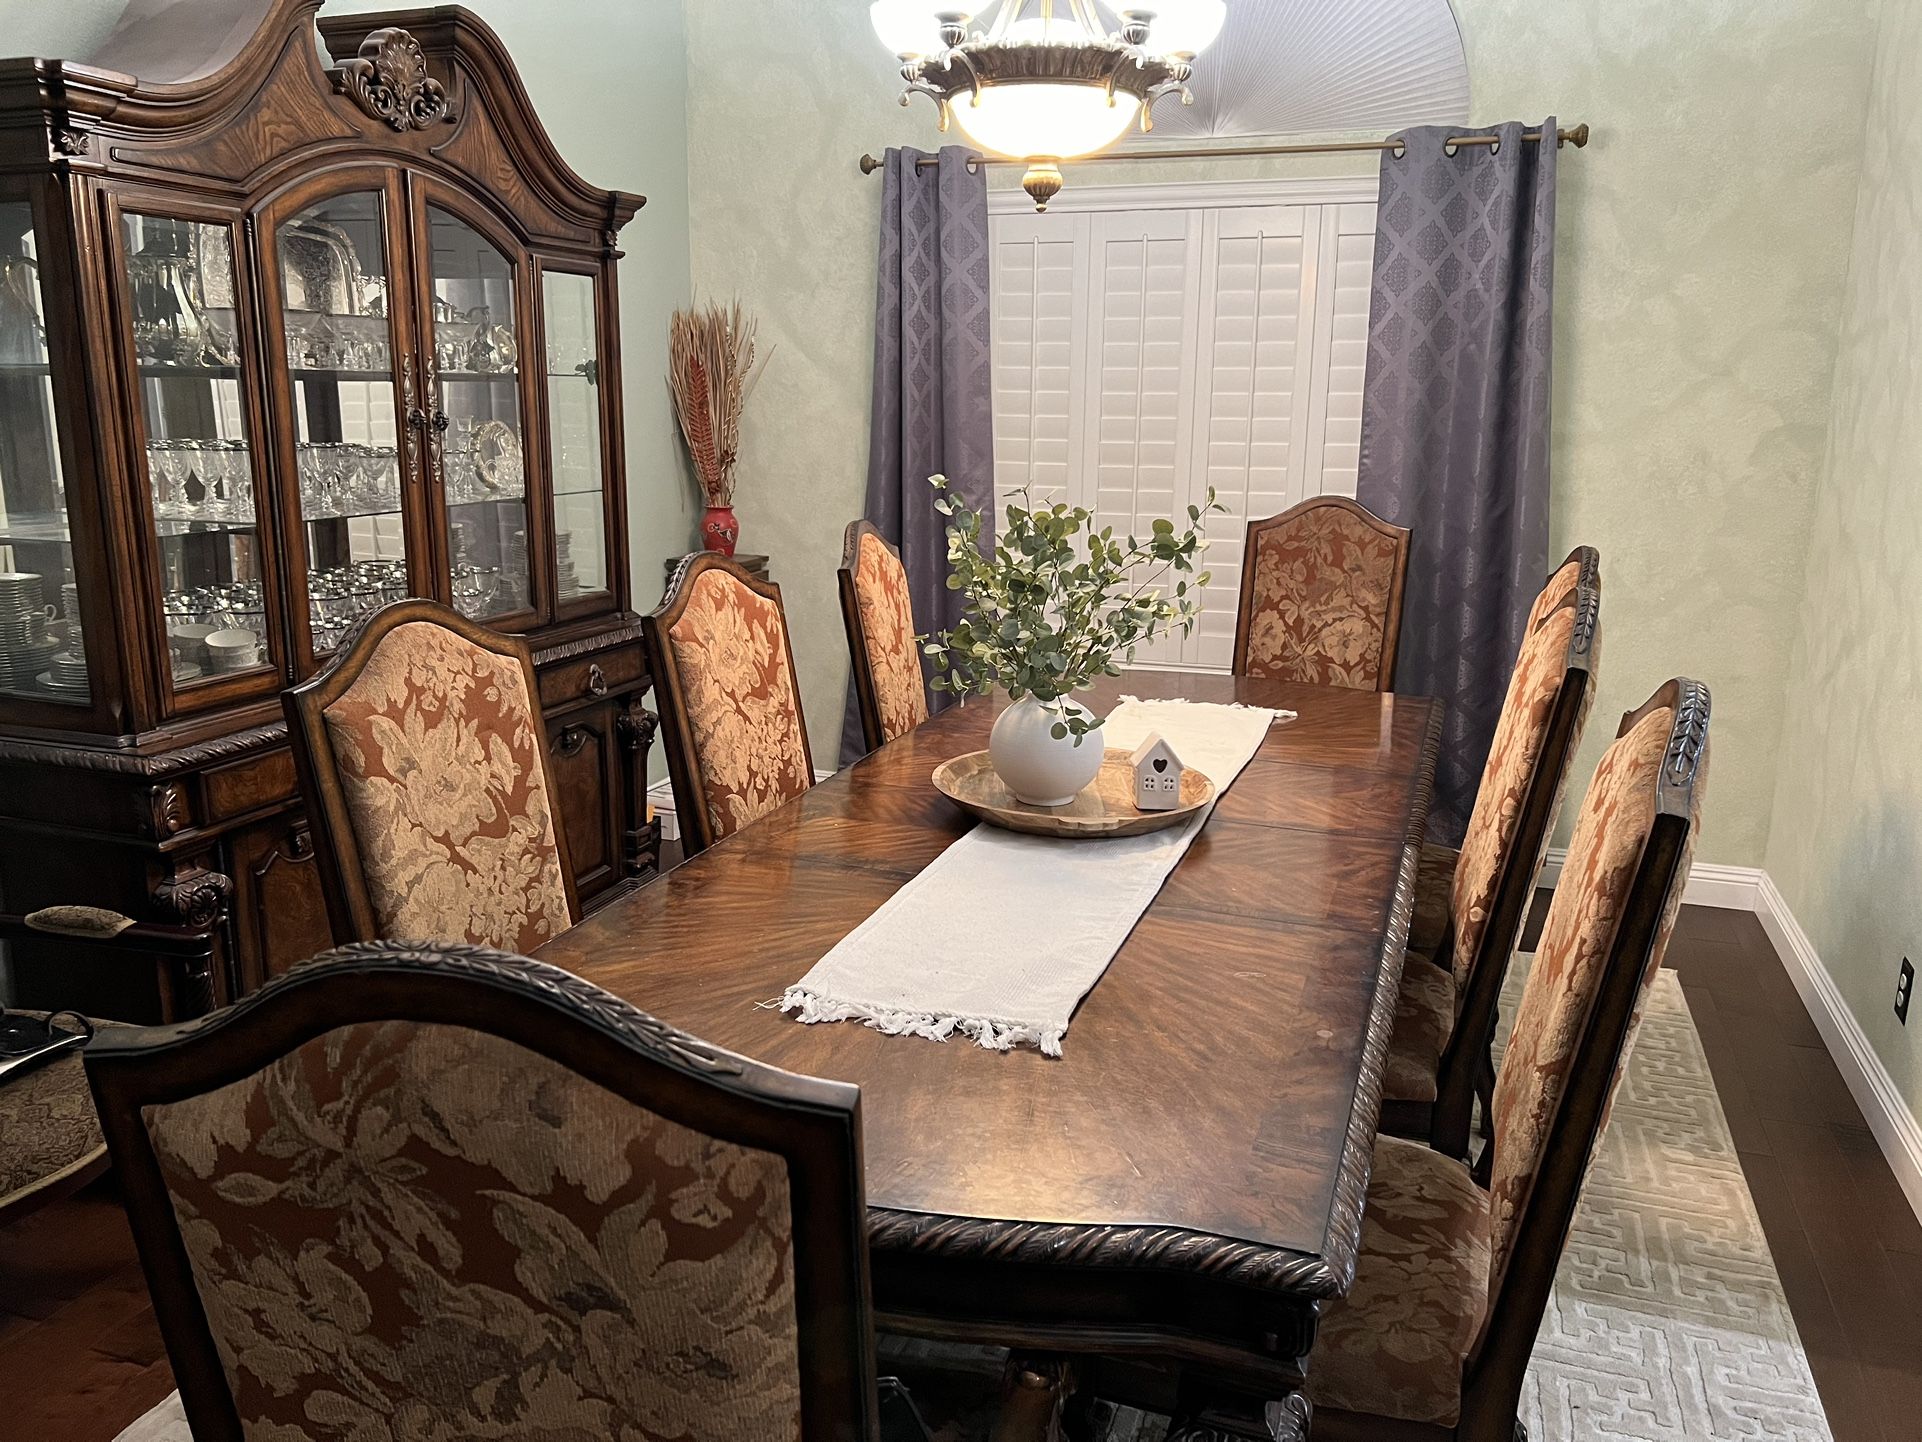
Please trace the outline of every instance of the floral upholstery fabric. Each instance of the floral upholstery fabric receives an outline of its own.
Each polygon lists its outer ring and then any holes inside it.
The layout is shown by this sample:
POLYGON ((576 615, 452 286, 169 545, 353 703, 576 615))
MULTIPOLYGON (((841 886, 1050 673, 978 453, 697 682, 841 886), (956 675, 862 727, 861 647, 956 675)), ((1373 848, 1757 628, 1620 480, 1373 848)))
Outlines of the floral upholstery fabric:
POLYGON ((800 1390, 788 1171, 780 1157, 719 1141, 664 1119, 517 1045, 464 1028, 392 1022, 335 1028, 246 1079, 144 1113, 247 1442, 448 1442, 479 1437, 553 1442, 798 1439, 800 1390))
POLYGON ((1346 1297, 1323 1304, 1317 1338, 1308 1366, 1307 1391, 1315 1407, 1445 1425, 1458 1421, 1463 1361, 1478 1332, 1485 1311, 1490 1272, 1487 1200, 1464 1166, 1417 1143, 1383 1135, 1376 1140, 1355 1282, 1346 1297))
POLYGON ((1385 635, 1396 574, 1397 544, 1347 509, 1334 505, 1312 505, 1279 525, 1258 531, 1249 564, 1255 567, 1247 632, 1246 673, 1252 676, 1375 690, 1383 674, 1385 635))
POLYGON ((853 579, 883 739, 891 740, 922 724, 928 717, 926 690, 916 644, 916 633, 906 573, 899 559, 877 535, 863 533, 853 579))
MULTIPOLYGON (((1510 859, 1527 793, 1543 756, 1552 713, 1567 675, 1566 662, 1575 613, 1564 607, 1526 637, 1504 701, 1452 881, 1449 904, 1455 930, 1451 956, 1441 959, 1452 968, 1458 987, 1465 987, 1476 952, 1482 941, 1497 889, 1510 859)), ((1574 740, 1577 744, 1594 687, 1587 686, 1574 740)), ((1538 872, 1541 858, 1539 853, 1523 863, 1538 872)), ((1543 842, 1554 827, 1552 815, 1543 842)))
MULTIPOLYGON (((1581 1035, 1604 978, 1607 959, 1653 819, 1657 779, 1674 719, 1670 708, 1656 708, 1608 748, 1585 798, 1496 1083, 1493 1106, 1495 1151, 1490 1190, 1495 1264, 1498 1273, 1505 1261, 1545 1151, 1581 1035)), ((1677 885, 1656 938, 1644 987, 1660 964, 1683 890, 1677 885)), ((1694 795, 1698 806, 1706 787, 1707 752, 1698 764, 1694 795)), ((1699 827, 1690 829, 1689 850, 1699 827)))
POLYGON ((1533 603, 1526 624, 1526 633, 1532 633, 1548 615, 1561 605, 1580 583, 1580 560, 1571 560, 1564 563, 1550 578, 1533 603))
POLYGON ((1447 965, 1448 958, 1435 955, 1448 934, 1454 877, 1461 853, 1456 849, 1433 843, 1425 843, 1420 854, 1415 883, 1415 896, 1408 942, 1408 951, 1433 958, 1438 964, 1447 965))
POLYGON ((720 569, 709 569, 695 577, 686 609, 669 631, 695 754, 689 759, 703 790, 707 820, 717 841, 804 792, 811 784, 800 708, 791 676, 785 620, 778 603, 757 593, 720 569))
POLYGON ((1450 972, 1418 956, 1410 956, 1405 962, 1384 1076, 1384 1100, 1431 1104, 1437 1099, 1440 1062, 1456 1020, 1457 990, 1450 972))
POLYGON ((518 661, 471 644, 437 624, 410 621, 388 633, 359 677, 323 713, 376 922, 383 938, 490 945, 527 953, 571 924, 534 705, 518 661))
MULTIPOLYGON (((0 1209, 5 1209, 47 1186, 56 1186, 103 1156, 106 1146, 78 1050, 60 1054, 0 1083, 0 1191, 0 1209)), ((14 1014, 43 1019, 49 1014, 42 1010, 14 1014)), ((118 1025, 104 1020, 97 1027, 118 1025)))

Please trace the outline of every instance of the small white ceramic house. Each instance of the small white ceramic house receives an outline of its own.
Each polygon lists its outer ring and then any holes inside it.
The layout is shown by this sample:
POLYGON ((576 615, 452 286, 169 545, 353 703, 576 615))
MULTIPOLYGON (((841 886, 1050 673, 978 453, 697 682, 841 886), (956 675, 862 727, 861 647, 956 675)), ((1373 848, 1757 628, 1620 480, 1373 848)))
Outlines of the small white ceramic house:
POLYGON ((1136 807, 1142 810, 1173 810, 1180 802, 1183 766, 1173 749, 1158 733, 1150 733, 1129 757, 1134 779, 1136 807))

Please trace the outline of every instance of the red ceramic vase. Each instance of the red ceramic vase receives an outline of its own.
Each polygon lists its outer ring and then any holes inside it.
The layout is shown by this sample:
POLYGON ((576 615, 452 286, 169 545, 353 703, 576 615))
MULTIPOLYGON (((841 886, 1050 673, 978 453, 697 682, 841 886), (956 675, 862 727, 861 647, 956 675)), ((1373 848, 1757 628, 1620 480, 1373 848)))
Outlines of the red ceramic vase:
POLYGON ((708 506, 705 511, 702 523, 701 534, 704 548, 731 558, 735 554, 739 531, 738 521, 731 506, 708 506))

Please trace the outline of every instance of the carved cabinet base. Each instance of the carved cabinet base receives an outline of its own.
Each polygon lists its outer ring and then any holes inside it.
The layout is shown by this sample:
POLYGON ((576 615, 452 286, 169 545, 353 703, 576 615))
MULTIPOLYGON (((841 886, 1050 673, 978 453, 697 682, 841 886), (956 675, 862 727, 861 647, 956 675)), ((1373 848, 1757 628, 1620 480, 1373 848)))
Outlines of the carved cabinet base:
MULTIPOLYGON (((51 939, 18 943, 6 955, 6 974, 13 1003, 148 1023, 189 1016, 228 1003, 332 944, 314 846, 281 724, 272 723, 145 755, 0 736, 0 904, 18 912, 66 902, 103 906, 141 920, 216 925, 219 940, 211 972, 187 976, 170 963, 141 966, 51 939)), ((645 815, 646 769, 655 724, 642 699, 651 684, 641 640, 626 627, 535 655, 543 706, 580 896, 586 905, 658 870, 658 829, 645 815)))

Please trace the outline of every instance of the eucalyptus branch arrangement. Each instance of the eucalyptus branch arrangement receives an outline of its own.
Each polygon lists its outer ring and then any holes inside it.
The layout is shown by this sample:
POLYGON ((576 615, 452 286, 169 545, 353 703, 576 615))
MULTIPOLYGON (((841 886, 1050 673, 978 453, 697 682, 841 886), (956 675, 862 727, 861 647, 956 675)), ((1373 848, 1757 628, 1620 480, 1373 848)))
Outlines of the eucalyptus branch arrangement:
POLYGON ((1184 637, 1193 630, 1210 573, 1195 571, 1196 559, 1205 548, 1204 516, 1224 512, 1210 487, 1204 505, 1187 507, 1188 529, 1177 534, 1172 520, 1156 519, 1149 537, 1117 539, 1111 526, 1095 531, 1090 510, 1059 504, 1036 510, 1026 486, 1012 492, 992 555, 980 552, 982 516, 951 494, 946 476, 935 475, 935 509, 948 518, 948 588, 965 592, 965 615, 953 629, 923 638, 924 651, 945 671, 930 682, 936 692, 983 695, 1000 686, 1015 702, 1030 694, 1055 717, 1049 731, 1057 741, 1072 735, 1076 744, 1102 722, 1066 699, 1104 676, 1119 676, 1138 648, 1179 627, 1184 637))
POLYGON ((757 360, 756 321, 745 313, 738 300, 725 308, 715 303, 701 308, 675 311, 671 319, 669 384, 678 419, 707 505, 719 508, 732 505, 742 412, 772 350, 757 360))

